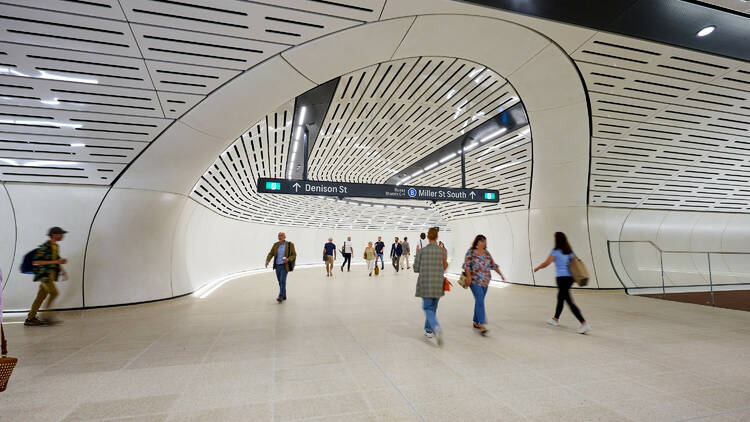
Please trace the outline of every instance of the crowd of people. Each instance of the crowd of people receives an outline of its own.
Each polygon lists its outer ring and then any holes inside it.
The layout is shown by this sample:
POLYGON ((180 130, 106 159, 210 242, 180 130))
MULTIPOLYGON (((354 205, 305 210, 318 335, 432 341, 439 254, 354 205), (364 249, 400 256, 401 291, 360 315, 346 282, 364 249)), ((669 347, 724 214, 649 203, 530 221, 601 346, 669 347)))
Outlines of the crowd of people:
MULTIPOLYGON (((406 236, 402 241, 396 236, 390 248, 390 257, 395 271, 413 268, 418 275, 415 296, 422 298, 422 307, 425 313, 424 337, 436 339, 439 345, 443 345, 444 335, 437 320, 438 303, 450 286, 445 276, 448 265, 447 260, 448 252, 443 242, 438 240, 438 229, 432 228, 426 233, 421 233, 416 245, 413 266, 410 265, 411 246, 406 236)), ((487 248, 487 238, 479 233, 465 254, 461 270, 461 284, 470 290, 474 298, 474 309, 472 325, 481 335, 486 336, 489 331, 487 321, 485 300, 494 270, 504 282, 505 277, 487 248)), ((580 323, 578 332, 583 334, 589 331, 590 327, 571 297, 570 290, 574 282, 569 266, 575 255, 564 233, 556 232, 554 236, 554 246, 545 261, 535 268, 536 272, 554 263, 556 270, 556 280, 558 288, 557 302, 554 315, 547 323, 559 327, 559 317, 566 302, 580 323)), ((279 233, 279 241, 272 246, 266 261, 266 266, 273 260, 280 290, 277 300, 281 304, 286 298, 286 275, 290 270, 289 263, 295 259, 294 245, 285 241, 285 233, 279 233)), ((379 235, 376 242, 369 241, 364 249, 363 257, 367 264, 368 277, 378 273, 377 261, 380 260, 380 270, 385 270, 384 257, 385 244, 379 235)), ((338 250, 331 237, 323 247, 323 257, 327 276, 333 276, 333 266, 338 250)), ((344 259, 340 271, 350 271, 351 259, 354 249, 349 236, 339 249, 344 259)))
MULTIPOLYGON (((444 335, 437 320, 437 305, 450 284, 445 277, 448 253, 447 248, 438 238, 438 229, 432 228, 426 233, 422 233, 414 246, 415 254, 412 266, 410 259, 412 249, 407 237, 401 240, 396 236, 390 248, 390 257, 394 270, 413 269, 418 274, 415 296, 420 297, 425 314, 424 337, 437 339, 438 344, 443 345, 444 335)), ((46 308, 51 309, 58 292, 55 283, 61 278, 66 279, 67 275, 63 266, 68 261, 61 257, 59 244, 67 232, 58 226, 48 230, 48 240, 26 256, 22 271, 26 266, 39 284, 38 291, 24 324, 28 326, 51 325, 59 321, 50 314, 46 319, 39 319, 37 315, 46 298, 46 308)), ((495 271, 504 282, 505 277, 487 248, 487 238, 479 233, 475 238, 463 259, 460 283, 471 291, 474 298, 472 325, 481 335, 487 335, 488 329, 485 300, 491 280, 491 272, 495 271)), ((535 272, 554 264, 558 289, 557 301, 554 314, 547 322, 553 326, 558 326, 561 313, 566 302, 580 324, 577 332, 584 334, 590 330, 590 326, 571 297, 570 290, 574 282, 570 267, 575 255, 564 233, 557 231, 554 235, 554 247, 544 262, 534 268, 535 272)), ((265 267, 272 263, 279 287, 277 302, 281 303, 287 300, 287 275, 294 270, 297 254, 294 243, 287 240, 285 232, 281 232, 267 255, 265 267)), ((323 247, 323 257, 327 278, 334 275, 334 264, 339 251, 344 260, 339 269, 351 271, 351 261, 355 249, 350 236, 338 248, 330 237, 323 247)), ((367 264, 368 277, 385 269, 384 260, 385 243, 379 235, 376 242, 368 241, 362 256, 367 264)))

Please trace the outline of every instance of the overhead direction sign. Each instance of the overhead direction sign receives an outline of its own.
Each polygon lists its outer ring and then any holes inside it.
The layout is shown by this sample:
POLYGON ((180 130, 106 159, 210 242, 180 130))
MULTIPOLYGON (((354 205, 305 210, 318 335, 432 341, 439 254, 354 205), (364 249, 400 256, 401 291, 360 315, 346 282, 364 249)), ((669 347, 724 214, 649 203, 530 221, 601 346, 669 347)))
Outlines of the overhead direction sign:
POLYGON ((377 198, 386 199, 407 199, 437 201, 456 201, 494 203, 499 202, 498 190, 480 189, 468 189, 444 187, 370 184, 300 180, 293 180, 269 178, 259 178, 257 184, 259 193, 267 193, 320 196, 377 198))

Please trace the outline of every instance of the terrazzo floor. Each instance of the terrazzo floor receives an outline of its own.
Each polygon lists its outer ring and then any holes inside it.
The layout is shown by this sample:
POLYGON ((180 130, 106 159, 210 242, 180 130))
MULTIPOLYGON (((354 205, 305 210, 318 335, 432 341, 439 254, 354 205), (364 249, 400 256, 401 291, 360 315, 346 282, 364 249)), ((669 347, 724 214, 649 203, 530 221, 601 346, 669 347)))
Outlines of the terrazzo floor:
POLYGON ((396 274, 389 267, 378 277, 368 277, 361 266, 352 266, 352 272, 326 277, 322 269, 300 269, 289 276, 288 301, 280 305, 274 301, 278 289, 272 274, 266 273, 230 281, 205 299, 190 297, 143 305, 61 313, 64 325, 45 327, 23 327, 21 314, 5 316, 11 354, 20 360, 7 391, 0 394, 0 421, 308 421, 750 421, 750 313, 625 295, 621 292, 575 291, 574 296, 593 328, 588 335, 575 334, 577 323, 566 308, 558 328, 546 325, 555 303, 555 289, 514 286, 489 289, 487 303, 491 334, 483 338, 470 326, 474 302, 469 292, 456 287, 439 304, 438 317, 447 335, 442 349, 423 337, 421 302, 413 296, 416 275, 409 271, 396 274))

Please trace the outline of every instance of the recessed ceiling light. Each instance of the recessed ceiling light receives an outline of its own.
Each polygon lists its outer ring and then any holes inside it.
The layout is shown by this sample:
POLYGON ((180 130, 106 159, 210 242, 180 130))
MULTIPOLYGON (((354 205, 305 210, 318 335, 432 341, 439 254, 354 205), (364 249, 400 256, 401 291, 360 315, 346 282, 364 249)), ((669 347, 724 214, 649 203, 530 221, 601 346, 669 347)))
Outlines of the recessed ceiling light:
POLYGON ((702 37, 706 36, 712 33, 716 28, 715 26, 711 25, 712 26, 708 26, 700 30, 697 34, 697 36, 702 37))

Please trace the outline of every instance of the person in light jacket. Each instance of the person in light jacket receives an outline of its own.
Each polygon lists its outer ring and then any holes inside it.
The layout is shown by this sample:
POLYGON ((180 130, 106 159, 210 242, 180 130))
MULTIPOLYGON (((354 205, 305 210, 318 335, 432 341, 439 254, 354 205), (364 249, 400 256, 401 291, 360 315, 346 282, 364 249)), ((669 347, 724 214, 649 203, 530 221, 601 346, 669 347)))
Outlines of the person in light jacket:
POLYGON ((430 228, 427 235, 429 243, 417 252, 413 266, 414 271, 419 274, 417 282, 415 296, 422 298, 422 306, 425 313, 425 337, 429 338, 436 337, 438 345, 442 346, 444 339, 443 332, 437 320, 436 315, 439 300, 444 294, 444 274, 446 267, 446 263, 442 249, 437 244, 438 233, 436 229, 430 228))

